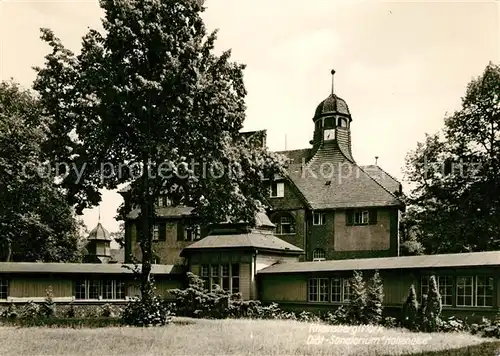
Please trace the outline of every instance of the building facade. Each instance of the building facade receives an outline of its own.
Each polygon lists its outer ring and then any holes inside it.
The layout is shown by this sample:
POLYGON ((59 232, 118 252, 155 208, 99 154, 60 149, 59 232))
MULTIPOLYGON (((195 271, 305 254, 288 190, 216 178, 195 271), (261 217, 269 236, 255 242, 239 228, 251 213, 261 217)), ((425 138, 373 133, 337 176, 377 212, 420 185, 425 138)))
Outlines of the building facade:
MULTIPOLYGON (((287 176, 276 178, 269 186, 268 215, 275 226, 275 236, 303 250, 301 260, 316 261, 352 258, 383 257, 399 256, 399 220, 404 207, 398 196, 401 192, 401 184, 377 165, 359 166, 353 158, 351 146, 351 125, 353 120, 346 102, 333 92, 316 107, 313 118, 314 129, 310 148, 277 152, 288 157, 287 176)), ((184 263, 180 253, 186 247, 207 235, 208 229, 194 226, 196 217, 192 215, 192 209, 184 206, 173 206, 168 198, 160 196, 157 203, 157 223, 154 228, 156 262, 166 264, 184 263)), ((125 218, 126 256, 140 259, 136 221, 140 211, 132 210, 125 218)), ((255 131, 241 134, 247 139, 252 138, 265 147, 266 131, 255 131)), ((126 202, 128 193, 126 189, 121 192, 126 202)))

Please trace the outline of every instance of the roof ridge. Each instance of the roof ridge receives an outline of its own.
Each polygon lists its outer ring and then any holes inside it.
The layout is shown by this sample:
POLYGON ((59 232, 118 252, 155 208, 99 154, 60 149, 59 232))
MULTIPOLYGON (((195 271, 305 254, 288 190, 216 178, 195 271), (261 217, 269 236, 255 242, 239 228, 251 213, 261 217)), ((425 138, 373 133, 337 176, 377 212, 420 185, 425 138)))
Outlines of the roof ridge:
POLYGON ((386 171, 381 167, 379 165, 375 164, 376 165, 365 165, 368 166, 374 166, 378 168, 383 172, 389 176, 391 178, 398 183, 401 184, 401 182, 392 175, 386 171))

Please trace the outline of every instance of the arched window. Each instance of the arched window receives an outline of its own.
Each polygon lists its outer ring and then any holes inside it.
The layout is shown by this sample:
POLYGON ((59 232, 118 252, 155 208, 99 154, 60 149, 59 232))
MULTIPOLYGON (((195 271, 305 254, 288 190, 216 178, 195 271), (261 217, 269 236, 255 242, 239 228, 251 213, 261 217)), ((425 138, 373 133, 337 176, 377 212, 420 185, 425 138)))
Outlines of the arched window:
POLYGON ((325 255, 325 251, 322 249, 317 249, 313 250, 313 261, 324 261, 326 260, 325 255))
POLYGON ((288 213, 278 213, 280 214, 277 214, 273 217, 272 221, 276 226, 275 234, 278 235, 295 234, 295 221, 292 215, 288 213))
POLYGON ((348 126, 348 122, 346 118, 339 117, 338 120, 338 126, 345 128, 349 127, 348 126))
POLYGON ((335 127, 335 119, 331 117, 329 117, 324 119, 324 128, 327 129, 331 129, 335 127))

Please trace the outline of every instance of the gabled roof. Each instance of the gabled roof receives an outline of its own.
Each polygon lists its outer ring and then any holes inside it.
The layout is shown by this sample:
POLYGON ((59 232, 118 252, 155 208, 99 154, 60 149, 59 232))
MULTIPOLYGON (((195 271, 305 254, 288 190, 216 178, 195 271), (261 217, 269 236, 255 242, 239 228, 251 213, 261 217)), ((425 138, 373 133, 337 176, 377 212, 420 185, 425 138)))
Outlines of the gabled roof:
POLYGON ((303 253, 303 250, 289 243, 274 236, 272 232, 253 229, 250 232, 238 234, 228 234, 210 235, 184 248, 180 256, 184 256, 186 252, 203 249, 216 249, 239 248, 249 248, 263 250, 270 250, 279 252, 299 254, 303 253))
POLYGON ((487 252, 482 252, 451 254, 427 255, 417 256, 395 257, 360 259, 338 260, 315 262, 305 262, 276 264, 261 270, 257 273, 268 274, 293 273, 316 272, 350 271, 359 270, 378 270, 424 268, 450 268, 476 266, 500 266, 500 251, 491 251, 487 252))
MULTIPOLYGON (((130 269, 135 266, 130 264, 105 264, 83 263, 42 263, 20 262, 0 262, 0 274, 5 273, 49 273, 62 274, 66 273, 87 274, 131 274, 134 272, 130 269), (123 266, 127 266, 128 268, 122 267, 123 266)), ((151 273, 155 275, 181 274, 183 271, 182 266, 172 265, 152 265, 151 273)))
POLYGON ((366 165, 361 167, 369 176, 375 180, 381 185, 385 187, 389 192, 393 193, 400 190, 401 183, 392 176, 377 165, 366 165))

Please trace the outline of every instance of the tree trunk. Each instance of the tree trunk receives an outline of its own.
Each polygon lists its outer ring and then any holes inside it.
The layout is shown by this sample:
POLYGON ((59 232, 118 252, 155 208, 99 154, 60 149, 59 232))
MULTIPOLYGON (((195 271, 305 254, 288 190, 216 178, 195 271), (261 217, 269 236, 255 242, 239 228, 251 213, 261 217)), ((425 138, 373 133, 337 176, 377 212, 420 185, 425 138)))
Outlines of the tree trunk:
MULTIPOLYGON (((149 193, 149 180, 148 171, 145 167, 143 174, 143 187, 141 203, 141 212, 140 216, 141 232, 141 240, 140 244, 142 255, 141 286, 141 292, 142 298, 148 298, 151 294, 150 281, 152 254, 152 241, 151 226, 152 218, 151 203, 152 199, 149 193)), ((147 161, 143 163, 147 168, 147 161)))

